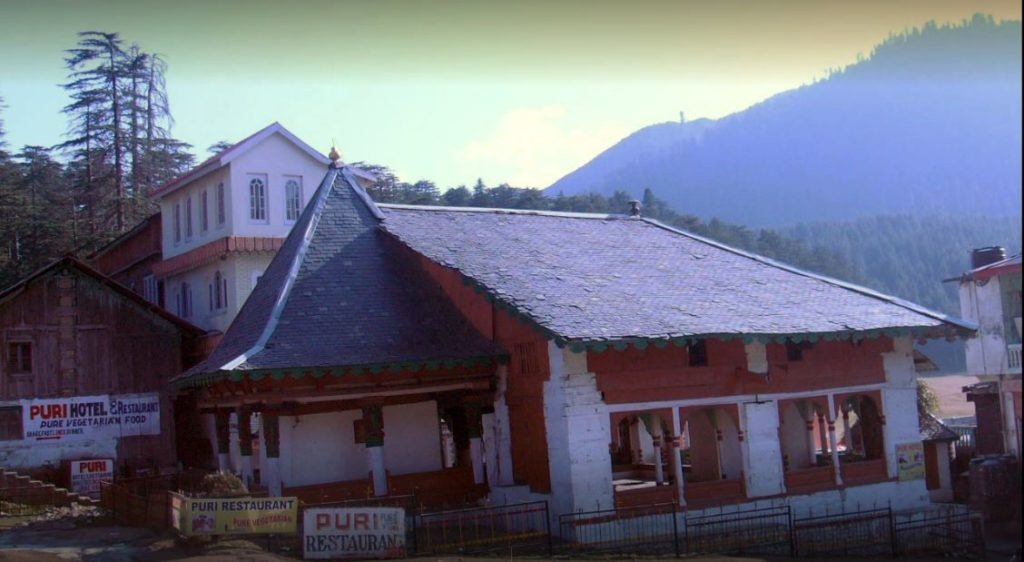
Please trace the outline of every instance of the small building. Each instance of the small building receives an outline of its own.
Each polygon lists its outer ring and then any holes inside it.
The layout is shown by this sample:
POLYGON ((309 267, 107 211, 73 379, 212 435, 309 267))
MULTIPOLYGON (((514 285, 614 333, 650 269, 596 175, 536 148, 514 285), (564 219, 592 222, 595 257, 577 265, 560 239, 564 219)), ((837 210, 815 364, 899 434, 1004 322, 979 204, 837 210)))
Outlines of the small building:
POLYGON ((932 500, 936 502, 950 502, 954 501, 953 476, 951 463, 952 455, 952 445, 959 439, 959 435, 930 413, 923 413, 920 417, 921 440, 924 446, 924 450, 926 485, 932 500))
POLYGON ((159 297, 168 310, 204 329, 224 331, 234 318, 307 204, 328 160, 278 123, 273 123, 212 157, 185 174, 156 189, 150 196, 160 206, 162 259, 153 266, 153 279, 147 282, 166 293, 159 297))
POLYGON ((971 270, 946 281, 958 283, 962 317, 978 324, 978 334, 966 340, 966 374, 979 377, 981 382, 964 388, 967 399, 975 404, 977 424, 976 451, 979 455, 1008 453, 1019 457, 1021 446, 1021 357, 1022 274, 1020 254, 1007 258, 1002 247, 987 247, 972 251, 971 270))
POLYGON ((177 463, 173 408, 168 387, 168 379, 196 362, 192 348, 203 332, 153 304, 70 255, 38 271, 0 292, 0 467, 18 470, 57 470, 67 461, 87 459, 114 459, 120 473, 173 466, 177 463))
POLYGON ((547 498, 557 514, 670 502, 692 509, 783 502, 798 508, 855 509, 873 504, 912 508, 930 502, 923 471, 906 470, 899 459, 924 457, 916 404, 915 339, 970 335, 973 326, 886 295, 792 268, 635 216, 373 204, 352 168, 333 165, 261 281, 210 358, 173 380, 175 387, 195 394, 206 437, 217 446, 219 464, 279 492, 298 494, 308 501, 413 493, 425 504, 486 497, 493 503, 547 498))

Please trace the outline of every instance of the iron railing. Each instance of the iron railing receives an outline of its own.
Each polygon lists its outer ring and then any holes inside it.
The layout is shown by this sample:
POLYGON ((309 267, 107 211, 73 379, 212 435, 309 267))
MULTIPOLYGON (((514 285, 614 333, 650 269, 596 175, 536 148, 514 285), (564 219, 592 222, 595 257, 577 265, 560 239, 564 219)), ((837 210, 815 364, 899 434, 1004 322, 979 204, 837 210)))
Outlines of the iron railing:
POLYGON ((647 555, 680 554, 680 511, 675 503, 564 514, 559 517, 560 543, 559 550, 567 554, 597 553, 612 554, 643 554, 647 555))

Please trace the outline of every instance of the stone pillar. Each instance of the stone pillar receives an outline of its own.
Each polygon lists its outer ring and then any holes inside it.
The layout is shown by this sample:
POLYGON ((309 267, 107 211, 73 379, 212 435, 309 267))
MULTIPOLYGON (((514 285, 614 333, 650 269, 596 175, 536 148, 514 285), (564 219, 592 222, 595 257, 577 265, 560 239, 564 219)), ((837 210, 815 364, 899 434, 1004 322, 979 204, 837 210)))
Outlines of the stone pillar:
POLYGON ((645 420, 645 424, 652 437, 655 473, 655 480, 658 485, 662 485, 665 480, 663 465, 663 452, 662 448, 663 444, 663 431, 659 417, 648 414, 645 420))
POLYGON ((679 408, 672 408, 673 439, 670 451, 670 460, 677 487, 677 500, 680 506, 686 506, 684 490, 684 474, 680 455, 682 442, 682 430, 679 412, 679 408))
POLYGON ((243 405, 238 408, 237 413, 237 430, 241 462, 241 478, 248 487, 253 483, 253 455, 251 421, 251 407, 243 405))
POLYGON ((262 415, 262 426, 263 446, 266 458, 266 464, 262 469, 261 479, 268 487, 269 495, 275 497, 282 496, 282 486, 279 469, 280 449, 280 435, 279 416, 275 413, 269 413, 264 411, 262 415))
POLYGON ((785 493, 783 457, 780 439, 780 426, 778 404, 772 401, 740 403, 740 428, 741 450, 743 454, 745 489, 748 497, 765 497, 785 493))
POLYGON ((468 431, 470 452, 474 483, 481 484, 485 482, 483 458, 483 448, 482 433, 483 431, 481 410, 482 406, 478 399, 465 400, 464 407, 468 431))
POLYGON ((215 411, 215 429, 217 444, 217 450, 218 470, 225 472, 230 471, 230 462, 229 458, 230 448, 230 410, 219 409, 215 411))
POLYGON ((375 496, 386 496, 388 492, 388 486, 383 447, 384 439, 382 406, 373 404, 362 407, 362 418, 365 435, 365 444, 367 455, 367 464, 369 468, 375 496))
POLYGON ((611 458, 608 452, 611 433, 609 416, 596 382, 596 374, 587 371, 586 353, 560 348, 553 342, 548 342, 550 377, 544 384, 544 413, 552 491, 551 512, 553 519, 553 528, 557 528, 557 515, 565 513, 610 509, 614 507, 611 458))
POLYGON ((824 414, 820 413, 817 413, 817 417, 819 436, 819 444, 823 455, 829 453, 826 419, 824 414))

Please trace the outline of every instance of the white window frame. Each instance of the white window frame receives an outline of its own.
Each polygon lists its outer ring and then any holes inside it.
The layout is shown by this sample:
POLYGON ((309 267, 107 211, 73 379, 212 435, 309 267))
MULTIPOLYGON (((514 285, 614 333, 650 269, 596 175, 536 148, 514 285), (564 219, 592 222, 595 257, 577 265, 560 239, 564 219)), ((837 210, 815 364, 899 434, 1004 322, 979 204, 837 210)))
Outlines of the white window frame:
POLYGON ((226 190, 223 182, 219 182, 216 189, 217 222, 217 227, 223 227, 226 222, 226 190))
POLYGON ((173 236, 175 244, 180 244, 182 240, 181 219, 181 202, 179 201, 174 203, 174 212, 173 236))
POLYGON ((200 196, 200 233, 205 234, 209 228, 209 210, 208 191, 207 189, 203 189, 200 196))
POLYGON ((249 222, 256 224, 269 224, 269 197, 268 199, 269 186, 266 174, 249 174, 247 177, 247 183, 250 207, 249 222), (261 187, 257 190, 257 183, 261 187))
POLYGON ((188 241, 192 239, 194 234, 193 223, 193 205, 191 194, 185 199, 185 240, 188 241))
POLYGON ((143 296, 147 302, 158 304, 159 300, 157 279, 151 274, 150 274, 143 277, 143 296))
POLYGON ((285 194, 285 215, 284 219, 286 224, 294 224, 302 213, 303 207, 302 202, 303 198, 302 177, 291 175, 289 176, 284 176, 285 194), (294 186, 294 193, 291 192, 294 186))

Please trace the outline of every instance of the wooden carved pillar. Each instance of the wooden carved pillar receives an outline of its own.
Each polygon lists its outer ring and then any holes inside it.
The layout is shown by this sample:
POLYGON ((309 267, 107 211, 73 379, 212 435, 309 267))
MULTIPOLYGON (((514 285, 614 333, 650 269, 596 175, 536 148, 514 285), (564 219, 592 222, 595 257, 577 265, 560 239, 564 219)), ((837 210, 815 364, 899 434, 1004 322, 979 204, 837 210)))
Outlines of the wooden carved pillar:
POLYGON ((362 418, 365 435, 365 445, 367 453, 368 465, 375 495, 384 496, 388 494, 387 476, 383 450, 384 436, 382 407, 378 404, 371 404, 362 406, 362 418))

